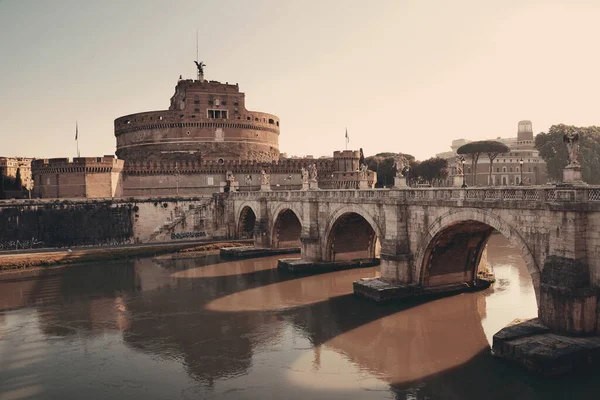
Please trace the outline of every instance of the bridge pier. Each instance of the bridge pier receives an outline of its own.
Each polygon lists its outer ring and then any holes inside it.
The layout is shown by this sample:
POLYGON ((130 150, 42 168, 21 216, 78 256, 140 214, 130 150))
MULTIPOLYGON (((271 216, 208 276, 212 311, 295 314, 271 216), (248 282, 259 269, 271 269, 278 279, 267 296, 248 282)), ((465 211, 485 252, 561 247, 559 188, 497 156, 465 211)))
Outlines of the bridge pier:
MULTIPOLYGON (((532 280, 538 304, 538 319, 521 324, 515 324, 500 331, 494 338, 494 354, 517 361, 538 370, 556 370, 553 365, 569 365, 562 370, 600 360, 599 288, 600 284, 600 238, 597 228, 600 224, 600 186, 525 187, 449 188, 403 188, 399 190, 329 190, 261 193, 257 192, 230 192, 231 209, 235 214, 231 219, 237 228, 250 225, 249 208, 256 214, 255 241, 257 246, 277 246, 272 233, 285 228, 275 222, 285 210, 296 215, 301 225, 300 241, 302 252, 301 265, 312 264, 317 271, 340 260, 372 257, 380 243, 380 278, 364 279, 354 283, 354 293, 377 300, 383 300, 485 287, 486 283, 477 270, 488 239, 498 231, 519 250, 532 280)), ((297 234, 297 229, 284 232, 297 234)))

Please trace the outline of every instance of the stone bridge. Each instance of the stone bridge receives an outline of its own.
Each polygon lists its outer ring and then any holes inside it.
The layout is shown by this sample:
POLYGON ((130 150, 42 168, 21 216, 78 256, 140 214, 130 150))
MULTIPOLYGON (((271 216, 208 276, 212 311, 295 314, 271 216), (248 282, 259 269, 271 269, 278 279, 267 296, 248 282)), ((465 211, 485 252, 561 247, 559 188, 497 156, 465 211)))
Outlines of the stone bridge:
POLYGON ((249 192, 236 192, 229 195, 227 204, 229 227, 240 237, 254 237, 257 246, 268 247, 301 246, 301 258, 308 262, 331 262, 348 259, 381 257, 381 283, 436 290, 473 284, 477 278, 477 267, 491 233, 497 230, 518 247, 531 275, 536 293, 539 319, 553 331, 573 335, 598 335, 600 331, 598 320, 597 291, 600 284, 600 187, 584 186, 580 187, 463 188, 404 188, 396 190, 328 190, 249 192))

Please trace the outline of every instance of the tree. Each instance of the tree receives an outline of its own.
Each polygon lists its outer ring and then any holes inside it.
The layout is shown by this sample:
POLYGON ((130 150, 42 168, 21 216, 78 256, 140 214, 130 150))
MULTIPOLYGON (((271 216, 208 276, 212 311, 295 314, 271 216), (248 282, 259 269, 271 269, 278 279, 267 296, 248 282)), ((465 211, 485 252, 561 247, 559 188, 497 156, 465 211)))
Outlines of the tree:
POLYGON ((568 152, 566 146, 563 141, 563 137, 566 132, 577 130, 580 134, 580 149, 579 160, 582 170, 582 179, 589 184, 600 184, 600 127, 595 126, 585 127, 578 127, 561 124, 551 126, 547 133, 542 132, 535 137, 535 146, 546 163, 548 177, 558 182, 562 181, 563 170, 568 163, 568 152))
POLYGON ((377 174, 377 180, 376 187, 380 188, 388 185, 394 183, 395 172, 393 166, 395 157, 400 156, 404 156, 409 162, 415 160, 414 156, 409 154, 385 152, 386 153, 379 153, 373 156, 366 157, 365 162, 369 170, 375 171, 377 174))
POLYGON ((504 153, 510 152, 510 148, 503 143, 496 141, 485 141, 481 143, 488 142, 487 147, 484 151, 488 156, 490 161, 488 182, 492 186, 494 183, 492 179, 493 166, 493 162, 498 155, 504 153))
POLYGON ((22 181, 20 168, 17 168, 14 184, 14 189, 17 190, 21 190, 23 185, 22 186, 22 181))
POLYGON ((421 162, 414 162, 411 164, 410 179, 411 183, 427 183, 433 186, 439 186, 448 177, 448 167, 447 160, 437 157, 433 157, 421 162))
POLYGON ((492 140, 486 140, 482 141, 477 141, 468 143, 458 148, 457 154, 462 155, 470 155, 472 163, 472 184, 477 185, 477 165, 479 157, 482 153, 486 153, 490 159, 489 179, 491 183, 492 168, 493 160, 500 154, 509 152, 510 150, 507 146, 500 142, 492 140))

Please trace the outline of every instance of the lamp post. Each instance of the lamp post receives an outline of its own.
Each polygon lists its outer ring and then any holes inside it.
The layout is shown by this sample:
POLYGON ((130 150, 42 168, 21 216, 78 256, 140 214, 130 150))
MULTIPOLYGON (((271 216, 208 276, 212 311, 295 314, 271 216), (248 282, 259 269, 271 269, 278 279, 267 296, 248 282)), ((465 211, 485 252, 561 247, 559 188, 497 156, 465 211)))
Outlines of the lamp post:
POLYGON ((522 158, 519 160, 520 168, 520 180, 519 185, 521 186, 525 185, 523 183, 523 168, 524 160, 522 158))
POLYGON ((464 171, 465 166, 465 162, 466 162, 465 158, 461 156, 460 160, 462 167, 463 182, 461 187, 464 188, 468 187, 467 186, 465 178, 465 169, 464 171))

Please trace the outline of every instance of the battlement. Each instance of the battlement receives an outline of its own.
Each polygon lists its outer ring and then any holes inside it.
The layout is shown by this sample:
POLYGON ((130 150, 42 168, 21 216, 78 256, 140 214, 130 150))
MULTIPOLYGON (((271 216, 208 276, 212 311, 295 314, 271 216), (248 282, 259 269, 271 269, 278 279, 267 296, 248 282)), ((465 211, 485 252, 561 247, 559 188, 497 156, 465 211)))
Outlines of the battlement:
POLYGON ((178 81, 175 89, 179 88, 188 89, 188 88, 199 89, 205 91, 215 91, 225 93, 239 93, 239 87, 238 83, 234 84, 229 84, 229 82, 224 83, 214 80, 203 80, 183 79, 178 81))
POLYGON ((268 173, 286 173, 299 172, 302 168, 306 168, 311 164, 316 164, 317 170, 324 172, 331 172, 334 168, 333 159, 308 159, 287 159, 269 162, 226 160, 184 161, 165 160, 149 161, 144 162, 140 161, 126 163, 125 170, 126 174, 179 173, 183 174, 190 173, 224 173, 228 171, 235 173, 258 173, 264 169, 268 173))
POLYGON ((113 156, 107 155, 109 156, 97 157, 77 157, 72 159, 68 158, 37 159, 32 161, 32 174, 41 173, 72 172, 121 172, 125 161, 117 159, 113 156))
POLYGON ((350 150, 345 150, 343 151, 334 151, 334 159, 339 159, 337 158, 344 159, 360 159, 360 151, 350 150))

